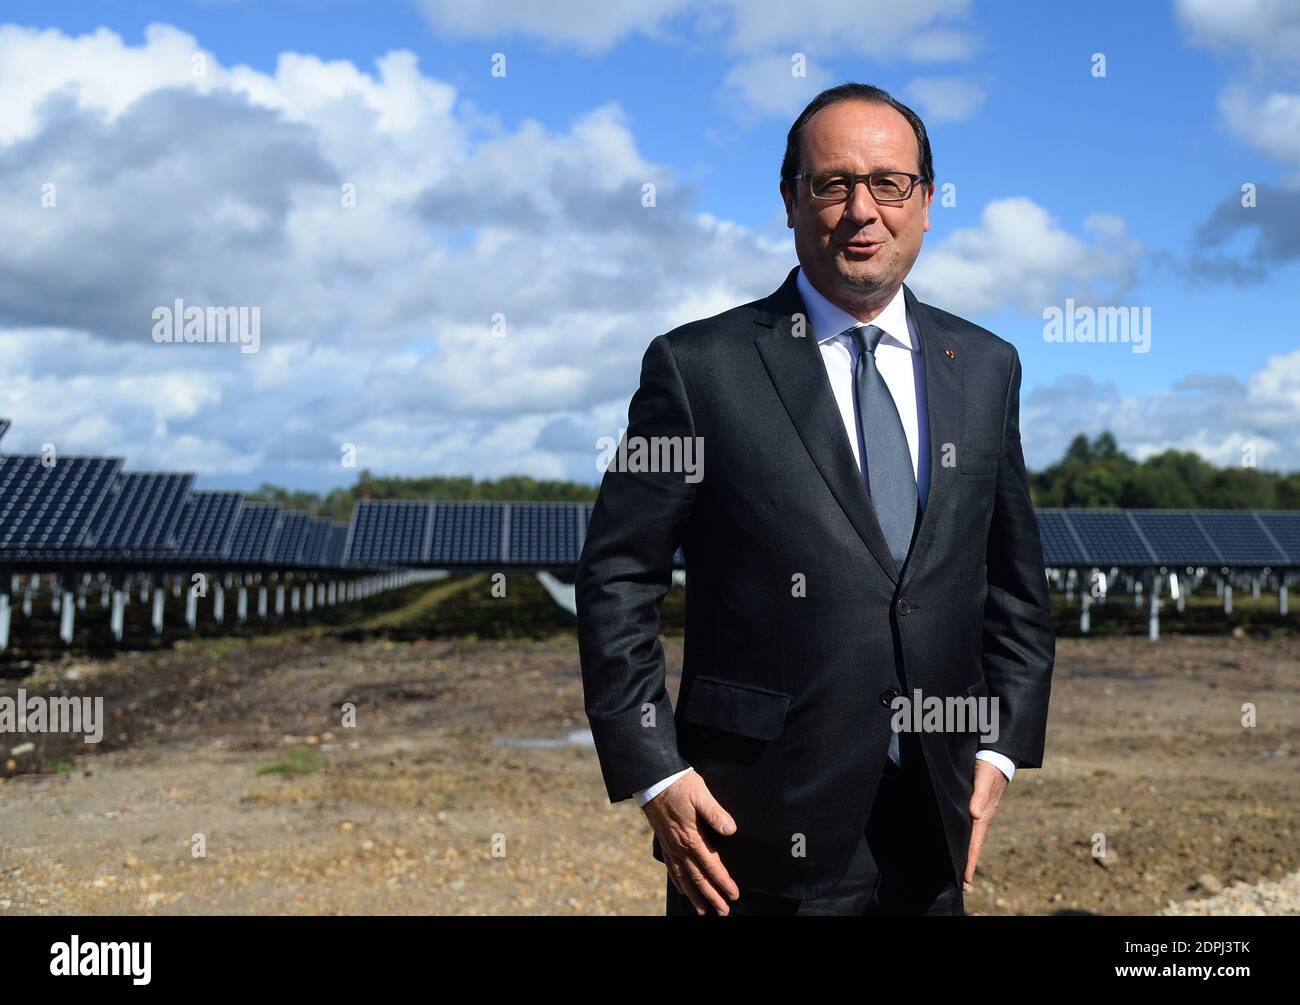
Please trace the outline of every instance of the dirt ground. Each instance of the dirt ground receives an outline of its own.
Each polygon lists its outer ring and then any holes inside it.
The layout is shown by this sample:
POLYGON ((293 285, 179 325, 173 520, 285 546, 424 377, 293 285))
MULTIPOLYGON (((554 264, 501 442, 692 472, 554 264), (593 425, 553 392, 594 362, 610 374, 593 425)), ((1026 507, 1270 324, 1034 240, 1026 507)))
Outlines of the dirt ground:
MULTIPOLYGON (((649 827, 631 802, 609 805, 591 747, 559 741, 586 728, 574 636, 563 632, 541 642, 459 640, 349 643, 317 638, 193 641, 165 651, 47 664, 27 679, 0 681, 0 693, 103 694, 111 722, 103 743, 91 748, 74 737, 37 737, 35 751, 9 758, 14 736, 0 738, 0 914, 109 913, 210 914, 661 914, 663 867, 651 858, 649 827), (356 705, 355 726, 340 723, 345 702, 356 705), (555 745, 510 747, 500 741, 553 740, 555 745), (308 770, 257 773, 276 764, 308 770)), ((1279 879, 1300 869, 1300 638, 1164 637, 1059 639, 1045 768, 1019 771, 1004 800, 966 907, 971 914, 1079 912, 1153 914, 1173 901, 1207 898, 1221 886, 1279 879), (1244 702, 1257 707, 1258 726, 1241 726, 1244 702), (1104 865, 1091 855, 1096 834, 1105 834, 1104 865)), ((669 665, 680 666, 680 639, 669 639, 669 665)))

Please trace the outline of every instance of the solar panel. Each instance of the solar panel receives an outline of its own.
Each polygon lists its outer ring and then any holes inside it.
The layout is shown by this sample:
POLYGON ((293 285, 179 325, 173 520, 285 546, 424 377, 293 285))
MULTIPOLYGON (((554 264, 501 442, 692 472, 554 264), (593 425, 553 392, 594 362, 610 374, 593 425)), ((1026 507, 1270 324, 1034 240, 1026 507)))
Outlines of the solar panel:
POLYGON ((502 530, 504 517, 503 504, 484 502, 434 502, 432 506, 432 536, 429 560, 434 565, 456 564, 479 565, 502 563, 502 530))
POLYGON ((1044 564, 1049 567, 1062 566, 1076 566, 1092 564, 1071 529, 1068 516, 1064 511, 1057 509, 1043 509, 1035 512, 1044 556, 1044 564))
POLYGON ((176 526, 195 477, 192 473, 155 473, 127 472, 120 474, 96 514, 82 543, 82 547, 107 551, 136 551, 174 548, 176 526))
POLYGON ((1130 514, 1150 546, 1157 563, 1177 565, 1214 565, 1222 560, 1189 511, 1149 510, 1129 510, 1130 514))
POLYGON ((1235 511, 1195 511, 1193 515, 1225 563, 1235 565, 1251 565, 1274 566, 1286 563, 1286 557, 1253 512, 1235 511))
POLYGON ((81 543, 114 482, 123 462, 120 458, 62 456, 46 467, 41 456, 17 455, 0 458, 0 551, 51 548, 73 548, 81 543))
POLYGON ((302 563, 308 534, 313 516, 302 512, 285 513, 281 529, 269 554, 268 561, 274 564, 285 566, 297 565, 302 563))
POLYGON ((507 503, 509 537, 508 558, 511 563, 534 565, 575 565, 578 557, 578 528, 575 505, 563 503, 507 503))
POLYGON ((328 520, 312 516, 304 534, 304 541, 300 561, 302 565, 310 567, 320 567, 323 563, 323 555, 328 541, 328 537, 332 523, 328 520))
POLYGON ((418 564, 428 560, 430 517, 430 503, 422 500, 362 500, 354 508, 348 552, 348 562, 361 565, 394 563, 418 564))
POLYGON ((272 552, 284 518, 283 509, 277 504, 250 503, 246 502, 239 516, 230 552, 230 561, 248 564, 259 564, 267 561, 272 552))
POLYGON ((1256 515, 1261 523, 1284 552, 1292 566, 1300 566, 1300 512, 1290 511, 1258 511, 1256 515))
POLYGON ((229 554, 244 498, 242 493, 227 491, 199 491, 191 493, 182 508, 175 535, 177 552, 182 555, 203 558, 223 558, 229 554))
POLYGON ((350 524, 339 522, 330 522, 325 532, 324 539, 325 543, 322 552, 319 565, 325 568, 342 568, 347 562, 347 546, 350 530, 350 524))
POLYGON ((1071 509, 1066 511, 1068 523, 1074 529, 1091 564, 1100 566, 1117 565, 1151 565, 1155 558, 1144 543, 1129 518, 1128 512, 1121 510, 1097 510, 1071 509))

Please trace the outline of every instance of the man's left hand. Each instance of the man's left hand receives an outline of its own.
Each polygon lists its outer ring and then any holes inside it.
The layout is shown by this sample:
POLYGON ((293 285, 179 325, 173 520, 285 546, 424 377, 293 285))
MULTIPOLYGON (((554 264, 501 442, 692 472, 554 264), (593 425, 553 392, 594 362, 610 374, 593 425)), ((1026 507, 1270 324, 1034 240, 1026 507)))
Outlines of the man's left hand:
POLYGON ((1008 785, 1007 776, 988 760, 976 759, 975 764, 974 789, 969 808, 973 824, 967 862, 962 885, 963 893, 970 891, 980 853, 988 833, 989 826, 995 814, 1001 798, 1008 785))

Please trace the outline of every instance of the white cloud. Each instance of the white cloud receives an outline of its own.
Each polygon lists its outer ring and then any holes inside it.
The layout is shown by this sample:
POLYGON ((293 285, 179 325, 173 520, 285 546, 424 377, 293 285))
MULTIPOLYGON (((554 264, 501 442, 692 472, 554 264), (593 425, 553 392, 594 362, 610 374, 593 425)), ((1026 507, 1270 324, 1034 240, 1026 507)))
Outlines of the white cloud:
POLYGON ((1262 153, 1288 166, 1294 172, 1300 172, 1300 93, 1288 93, 1280 91, 1255 92, 1240 83, 1229 86, 1221 96, 1219 102, 1220 113, 1228 129, 1241 140, 1262 153))
POLYGON ((1294 63, 1300 62, 1300 6, 1290 0, 1234 0, 1230 4, 1217 0, 1174 0, 1177 17, 1193 44, 1219 51, 1244 51, 1254 59, 1268 59, 1294 63))
MULTIPOLYGON (((185 76, 198 41, 175 29, 151 28, 138 46, 103 31, 73 39, 55 32, 0 31, 0 188, 11 194, 0 228, 0 412, 16 420, 5 448, 30 451, 51 438, 65 450, 125 455, 133 468, 183 468, 250 487, 264 478, 315 487, 353 480, 338 464, 341 443, 357 444, 360 464, 376 471, 510 473, 593 478, 596 437, 618 432, 648 342, 663 331, 771 292, 794 263, 792 242, 696 210, 690 189, 641 153, 627 117, 616 104, 597 106, 556 131, 530 120, 506 130, 458 106, 455 89, 422 73, 412 53, 391 53, 367 72, 350 63, 286 53, 269 74, 209 57, 201 86, 185 76), (150 339, 151 310, 180 296, 189 304, 261 306, 262 351, 244 355, 234 346, 157 345, 150 339), (58 208, 41 207, 41 185, 57 183, 58 208), (344 183, 356 185, 356 209, 340 205, 344 183), (642 205, 645 184, 655 185, 655 208, 642 205)), ((1027 199, 991 205, 977 228, 948 236, 924 252, 916 288, 931 287, 936 303, 970 314, 1026 306, 1070 279, 1122 282, 1132 253, 1121 222, 1094 221, 1089 241, 1070 235, 1027 199)))
POLYGON ((1059 459, 1074 436, 1081 432, 1092 435, 1109 429, 1124 450, 1140 461, 1169 449, 1194 452, 1217 466, 1233 467, 1241 465, 1244 447, 1250 446, 1260 469, 1291 471, 1300 468, 1300 352, 1274 355, 1242 382, 1227 376, 1192 375, 1168 388, 1141 394, 1121 395, 1113 386, 1078 377, 1065 378, 1022 395, 1021 430, 1032 429, 1034 456, 1026 461, 1039 467, 1059 459), (1060 422, 1062 414, 1076 417, 1069 425, 1060 422))
POLYGON ((629 4, 613 4, 598 0, 571 0, 565 3, 540 4, 532 0, 415 0, 434 33, 454 37, 495 39, 515 33, 569 46, 588 54, 603 53, 633 35, 674 40, 675 21, 689 20, 693 37, 717 37, 731 50, 750 54, 788 48, 792 51, 805 47, 823 52, 851 52, 880 59, 893 58, 903 50, 910 59, 945 60, 965 58, 976 45, 973 37, 961 29, 940 22, 962 19, 970 13, 970 0, 913 0, 905 5, 889 0, 860 0, 849 9, 839 0, 807 0, 795 5, 783 0, 643 0, 629 4))
MULTIPOLYGON (((976 33, 964 25, 971 17, 971 0, 859 0, 847 8, 842 0, 803 0, 795 5, 785 0, 656 0, 627 4, 583 0, 543 5, 531 0, 415 0, 432 31, 440 37, 485 39, 503 48, 509 60, 507 40, 519 35, 569 47, 586 56, 603 54, 635 35, 670 44, 702 44, 735 60, 723 77, 723 91, 748 112, 785 117, 795 113, 819 90, 832 83, 827 66, 834 57, 847 56, 857 61, 938 63, 967 60, 980 45, 976 33), (797 52, 810 64, 807 79, 790 78, 790 63, 797 52)), ((956 98, 942 101, 942 115, 956 98)))
POLYGON ((1040 318, 1044 308, 1070 295, 1081 301, 1094 301, 1105 292, 1123 292, 1134 280, 1142 247, 1128 235, 1123 221, 1111 216, 1096 215, 1084 221, 1084 229, 1094 237, 1091 243, 1063 229, 1045 209, 1024 196, 993 201, 984 208, 978 226, 956 230, 934 242, 934 229, 908 282, 923 299, 963 316, 992 313, 1009 308, 1040 318))
MULTIPOLYGON (((1300 66, 1300 5, 1288 0, 1244 0, 1230 5, 1207 0, 1175 0, 1178 17, 1192 43, 1244 59, 1249 67, 1245 76, 1231 79, 1218 100, 1219 115, 1225 129, 1241 142, 1281 164, 1286 170, 1280 189, 1268 192, 1269 202, 1243 218, 1236 198, 1223 200, 1196 229, 1197 238, 1186 258, 1188 275, 1214 282, 1253 282, 1265 277, 1274 266, 1296 259, 1298 245, 1294 225, 1300 205, 1300 94, 1294 90, 1295 72, 1300 66), (1254 228, 1259 234, 1249 255, 1205 254, 1205 243, 1220 245, 1226 236, 1254 228)), ((1257 179, 1243 178, 1258 184, 1262 195, 1268 187, 1257 179)))
POLYGON ((966 120, 985 102, 986 92, 983 86, 973 81, 954 78, 918 77, 910 81, 903 90, 907 98, 919 105, 919 112, 928 123, 966 120))
POLYGON ((0 91, 6 98, 0 105, 0 144, 34 134, 41 120, 38 111, 43 100, 60 93, 73 93, 80 107, 105 113, 110 122, 142 95, 168 86, 205 90, 209 81, 193 76, 193 56, 201 50, 192 36, 168 25, 151 25, 145 30, 146 45, 134 48, 122 46, 121 37, 105 28, 73 38, 55 29, 40 30, 0 24, 0 91))
POLYGON ((848 53, 879 60, 891 60, 903 55, 912 58, 960 59, 969 56, 976 44, 974 37, 960 29, 941 24, 950 19, 962 20, 970 11, 970 0, 915 0, 906 4, 887 0, 860 0, 849 9, 839 0, 805 0, 794 5, 786 0, 727 0, 731 21, 730 46, 741 52, 760 52, 782 47, 829 53, 848 53))
POLYGON ((0 30, 0 189, 16 194, 0 219, 0 412, 17 420, 5 444, 12 452, 55 438, 67 449, 125 454, 136 467, 183 464, 209 475, 351 480, 337 465, 341 442, 357 442, 363 463, 378 469, 512 471, 554 476, 575 461, 536 442, 557 413, 570 414, 593 453, 612 400, 625 401, 650 338, 678 324, 683 304, 730 306, 768 292, 788 269, 789 251, 740 226, 698 214, 670 171, 645 159, 619 106, 598 106, 557 132, 529 120, 509 131, 457 107, 455 90, 421 73, 412 53, 389 53, 368 73, 347 62, 285 53, 272 73, 224 65, 210 52, 200 81, 188 75, 197 40, 175 29, 154 26, 136 46, 106 31, 78 37, 8 28, 0 30), (153 309, 181 297, 188 305, 260 307, 262 351, 243 355, 233 346, 156 345, 150 337, 153 309), (355 185, 356 208, 342 206, 343 185, 355 185), (56 206, 41 205, 45 184, 55 184, 56 206), (655 207, 642 205, 645 184, 656 185, 655 207), (505 338, 492 335, 495 315, 505 318, 505 338))
POLYGON ((416 5, 436 33, 453 37, 497 38, 516 33, 572 46, 585 53, 605 52, 633 33, 650 36, 659 34, 665 22, 689 8, 689 0, 641 0, 629 4, 611 3, 606 0, 569 0, 563 3, 546 4, 528 0, 416 0, 416 5))
POLYGON ((1219 113, 1226 128, 1244 143, 1300 172, 1300 94, 1291 89, 1294 70, 1300 66, 1300 5, 1290 0, 1240 0, 1230 5, 1211 0, 1176 0, 1175 6, 1180 22, 1192 44, 1246 59, 1250 66, 1248 82, 1234 78, 1219 98, 1219 113))
POLYGON ((724 90, 731 96, 740 100, 741 106, 765 115, 783 116, 792 120, 817 93, 834 83, 828 70, 815 63, 805 63, 803 68, 804 76, 797 77, 792 74, 793 62, 788 54, 775 53, 756 56, 741 60, 729 70, 724 80, 724 90))

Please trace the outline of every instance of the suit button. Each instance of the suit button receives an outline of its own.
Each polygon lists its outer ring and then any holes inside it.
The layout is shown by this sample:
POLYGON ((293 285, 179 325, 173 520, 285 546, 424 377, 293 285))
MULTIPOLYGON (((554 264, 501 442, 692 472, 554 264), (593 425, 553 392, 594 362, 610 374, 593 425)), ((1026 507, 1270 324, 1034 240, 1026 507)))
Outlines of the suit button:
POLYGON ((880 703, 885 706, 890 706, 895 699, 899 696, 899 692, 891 688, 881 691, 879 697, 880 703))
POLYGON ((896 606, 899 614, 905 616, 910 613, 912 607, 909 600, 906 598, 901 598, 898 601, 896 606))

